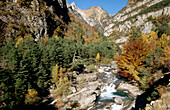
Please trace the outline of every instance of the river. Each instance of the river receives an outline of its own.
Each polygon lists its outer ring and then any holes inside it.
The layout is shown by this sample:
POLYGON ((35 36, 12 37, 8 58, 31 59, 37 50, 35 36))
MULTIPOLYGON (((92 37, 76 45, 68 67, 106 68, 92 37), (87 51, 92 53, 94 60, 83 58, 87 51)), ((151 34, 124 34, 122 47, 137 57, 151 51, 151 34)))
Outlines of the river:
POLYGON ((119 78, 118 79, 117 75, 112 73, 113 67, 111 70, 111 67, 107 66, 100 66, 99 68, 103 70, 104 72, 104 77, 102 78, 101 85, 101 90, 100 88, 101 93, 97 98, 97 99, 94 106, 93 106, 87 109, 90 110, 124 110, 122 109, 126 110, 126 108, 128 108, 133 101, 134 100, 133 98, 129 96, 127 91, 120 91, 115 88, 124 80, 119 78), (117 98, 117 102, 116 100, 115 98, 117 98))

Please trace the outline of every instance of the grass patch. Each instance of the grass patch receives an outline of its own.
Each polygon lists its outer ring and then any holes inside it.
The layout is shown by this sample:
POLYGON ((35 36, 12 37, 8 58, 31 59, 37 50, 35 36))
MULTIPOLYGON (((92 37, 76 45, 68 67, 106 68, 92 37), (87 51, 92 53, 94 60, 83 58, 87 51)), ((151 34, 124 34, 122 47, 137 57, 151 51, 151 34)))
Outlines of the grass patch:
POLYGON ((94 64, 91 64, 87 66, 87 70, 94 72, 97 72, 97 69, 94 64))

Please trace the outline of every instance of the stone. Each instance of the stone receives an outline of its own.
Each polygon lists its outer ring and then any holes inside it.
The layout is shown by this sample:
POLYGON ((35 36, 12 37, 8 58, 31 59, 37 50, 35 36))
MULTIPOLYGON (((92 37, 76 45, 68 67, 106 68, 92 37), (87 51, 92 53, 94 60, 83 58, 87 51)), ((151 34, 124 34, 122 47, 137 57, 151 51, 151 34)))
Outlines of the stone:
POLYGON ((98 71, 100 73, 104 73, 104 70, 99 68, 98 71))
POLYGON ((121 83, 117 88, 117 90, 126 91, 127 91, 131 94, 128 95, 131 95, 133 97, 137 97, 137 96, 142 94, 144 92, 142 91, 137 87, 133 85, 126 83, 121 83))
POLYGON ((154 107, 150 110, 166 110, 170 109, 170 92, 167 92, 163 94, 160 99, 156 100, 152 105, 154 107))
POLYGON ((118 65, 117 64, 116 65, 117 61, 112 61, 111 64, 111 68, 114 69, 118 69, 118 65))
POLYGON ((80 101, 78 102, 82 105, 80 105, 80 109, 86 109, 88 107, 92 106, 94 103, 96 99, 96 95, 94 93, 93 95, 86 97, 82 97, 80 101))
POLYGON ((114 99, 115 103, 119 105, 121 105, 123 103, 123 99, 122 101, 121 97, 117 97, 115 98, 114 99))
POLYGON ((87 88, 90 90, 97 90, 95 89, 99 88, 99 81, 97 81, 89 83, 87 88))
POLYGON ((121 38, 116 40, 116 43, 123 43, 127 41, 128 37, 121 37, 121 38))
POLYGON ((116 70, 112 70, 112 73, 116 74, 118 71, 116 70))
POLYGON ((85 109, 93 105, 95 102, 97 95, 97 94, 100 95, 96 92, 99 92, 99 89, 98 91, 96 90, 90 90, 87 88, 83 88, 83 89, 76 93, 72 94, 66 97, 69 98, 71 100, 77 100, 80 106, 80 109, 85 109))
MULTIPOLYGON (((75 100, 79 103, 80 107, 77 109, 86 109, 91 106, 95 103, 96 97, 100 95, 100 83, 97 79, 97 81, 89 82, 79 82, 79 85, 83 86, 81 87, 83 88, 78 88, 77 86, 77 92, 74 93, 66 97, 70 100, 75 100)), ((82 78, 85 78, 90 77, 91 74, 82 74, 78 75, 78 78, 79 76, 78 80, 82 80, 82 78), (82 77, 79 77, 80 75, 82 77)), ((72 89, 74 90, 73 87, 72 89)))
POLYGON ((69 88, 72 92, 73 93, 77 92, 76 88, 74 87, 69 87, 69 88))
POLYGON ((152 110, 152 106, 150 104, 146 104, 146 106, 145 110, 152 110))
POLYGON ((77 76, 77 81, 80 82, 86 82, 84 81, 90 82, 98 80, 97 79, 97 75, 95 73, 92 73, 88 74, 81 74, 77 76))

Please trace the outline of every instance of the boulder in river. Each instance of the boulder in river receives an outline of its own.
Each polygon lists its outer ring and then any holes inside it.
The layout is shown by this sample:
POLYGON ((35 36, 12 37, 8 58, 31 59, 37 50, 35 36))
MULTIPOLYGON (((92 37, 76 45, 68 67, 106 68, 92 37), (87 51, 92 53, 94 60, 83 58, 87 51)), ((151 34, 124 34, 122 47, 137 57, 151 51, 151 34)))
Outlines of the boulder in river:
POLYGON ((142 91, 137 87, 133 85, 126 83, 122 83, 118 85, 120 86, 117 87, 117 90, 126 91, 128 91, 130 96, 134 97, 138 97, 137 96, 142 94, 144 92, 142 91))
POLYGON ((117 97, 115 98, 114 99, 115 103, 119 105, 121 105, 123 103, 123 99, 122 101, 121 97, 117 97))
POLYGON ((104 73, 105 72, 104 69, 99 68, 98 71, 100 73, 104 73))

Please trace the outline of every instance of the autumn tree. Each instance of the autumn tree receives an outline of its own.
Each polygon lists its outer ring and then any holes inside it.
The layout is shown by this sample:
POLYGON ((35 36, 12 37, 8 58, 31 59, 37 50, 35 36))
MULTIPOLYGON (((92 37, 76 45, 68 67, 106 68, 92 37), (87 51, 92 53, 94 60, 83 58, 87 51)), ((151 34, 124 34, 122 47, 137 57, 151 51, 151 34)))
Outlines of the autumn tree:
POLYGON ((97 62, 101 61, 100 60, 100 54, 98 52, 95 60, 97 62))
POLYGON ((56 67, 55 65, 52 71, 52 77, 51 81, 55 84, 55 87, 53 93, 55 97, 59 98, 64 95, 67 95, 71 93, 71 89, 70 91, 69 87, 72 83, 63 72, 62 69, 62 67, 59 67, 56 63, 56 67))
POLYGON ((140 81, 140 74, 139 69, 144 68, 145 66, 145 61, 146 55, 148 52, 148 48, 146 43, 141 39, 137 40, 139 41, 134 42, 130 41, 123 46, 123 51, 120 56, 121 57, 115 58, 118 62, 119 63, 117 63, 119 67, 122 70, 118 73, 121 75, 128 78, 129 79, 133 79, 137 81, 140 81))

